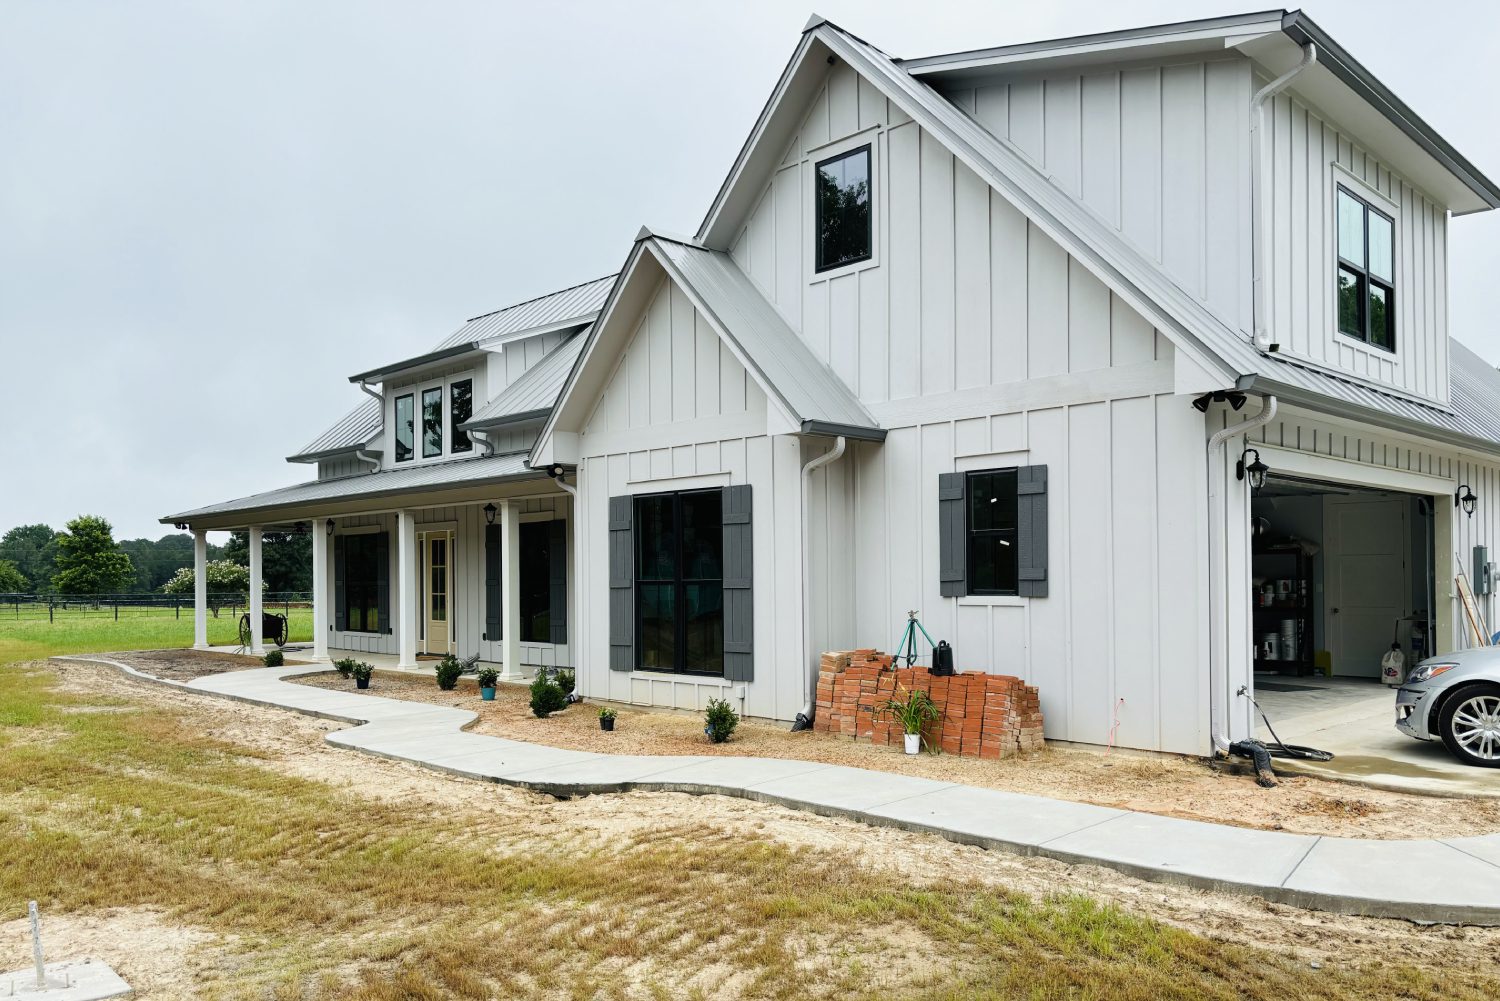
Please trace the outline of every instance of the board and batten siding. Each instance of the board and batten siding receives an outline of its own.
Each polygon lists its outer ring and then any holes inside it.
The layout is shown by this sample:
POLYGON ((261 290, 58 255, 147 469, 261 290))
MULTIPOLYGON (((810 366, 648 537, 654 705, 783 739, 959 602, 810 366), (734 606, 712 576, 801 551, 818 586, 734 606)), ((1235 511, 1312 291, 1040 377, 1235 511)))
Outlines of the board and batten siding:
POLYGON ((766 436, 766 395, 675 284, 663 279, 593 408, 580 437, 579 566, 579 616, 585 646, 578 651, 581 691, 594 698, 697 711, 711 698, 728 697, 742 714, 789 721, 802 708, 804 697, 797 669, 801 608, 799 452, 795 436, 766 436), (608 505, 611 497, 734 484, 752 486, 753 533, 754 679, 746 684, 659 672, 625 672, 609 670, 608 505))
MULTIPOLYGON (((372 530, 389 533, 389 611, 392 627, 392 632, 373 633, 332 630, 329 635, 329 650, 396 655, 400 652, 393 624, 399 621, 400 590, 398 586, 397 518, 393 513, 341 517, 336 519, 335 534, 350 534, 350 530, 359 531, 372 530)), ((331 627, 336 625, 335 602, 335 546, 331 543, 327 548, 327 572, 329 611, 327 619, 331 627)), ((322 522, 315 522, 311 528, 315 531, 323 531, 322 522)))

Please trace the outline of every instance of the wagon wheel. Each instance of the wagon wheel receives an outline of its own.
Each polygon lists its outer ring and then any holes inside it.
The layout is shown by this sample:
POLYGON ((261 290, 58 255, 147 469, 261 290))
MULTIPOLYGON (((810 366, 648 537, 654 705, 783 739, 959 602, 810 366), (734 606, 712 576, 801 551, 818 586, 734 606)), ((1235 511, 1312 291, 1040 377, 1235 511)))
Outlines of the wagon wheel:
POLYGON ((251 647, 252 641, 252 628, 249 614, 247 613, 240 618, 239 625, 239 637, 241 646, 247 649, 251 647))
POLYGON ((283 615, 273 615, 275 623, 273 639, 278 648, 284 647, 289 638, 289 621, 287 617, 283 615))

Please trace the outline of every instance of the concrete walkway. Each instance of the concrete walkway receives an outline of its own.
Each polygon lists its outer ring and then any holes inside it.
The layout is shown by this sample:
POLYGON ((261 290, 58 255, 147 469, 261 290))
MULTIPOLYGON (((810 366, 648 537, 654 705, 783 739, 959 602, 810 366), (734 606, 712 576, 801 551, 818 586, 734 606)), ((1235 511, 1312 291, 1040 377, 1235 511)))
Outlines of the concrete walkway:
MULTIPOLYGON (((648 790, 736 796, 876 825, 934 834, 955 842, 1108 867, 1142 878, 1250 894, 1296 906, 1425 922, 1500 925, 1500 834, 1438 840, 1387 841, 1313 836, 1230 827, 815 762, 747 757, 618 755, 562 749, 464 732, 478 717, 470 711, 290 684, 282 678, 328 671, 327 666, 293 665, 208 676, 172 686, 348 723, 354 728, 328 734, 329 743, 458 775, 519 786, 561 796, 648 790)), ((105 657, 59 658, 101 661, 147 680, 159 681, 105 657)))

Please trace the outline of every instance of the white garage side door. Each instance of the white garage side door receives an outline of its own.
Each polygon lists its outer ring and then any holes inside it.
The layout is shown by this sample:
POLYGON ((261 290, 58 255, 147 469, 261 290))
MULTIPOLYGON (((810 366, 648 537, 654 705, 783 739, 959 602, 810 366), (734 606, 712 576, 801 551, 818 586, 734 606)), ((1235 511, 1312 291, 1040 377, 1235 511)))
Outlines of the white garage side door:
POLYGON ((1334 675, 1358 677, 1379 677, 1381 657, 1389 650, 1396 620, 1408 615, 1410 581, 1406 566, 1408 547, 1407 512, 1409 504, 1403 497, 1364 497, 1353 495, 1325 497, 1325 546, 1327 628, 1334 675))

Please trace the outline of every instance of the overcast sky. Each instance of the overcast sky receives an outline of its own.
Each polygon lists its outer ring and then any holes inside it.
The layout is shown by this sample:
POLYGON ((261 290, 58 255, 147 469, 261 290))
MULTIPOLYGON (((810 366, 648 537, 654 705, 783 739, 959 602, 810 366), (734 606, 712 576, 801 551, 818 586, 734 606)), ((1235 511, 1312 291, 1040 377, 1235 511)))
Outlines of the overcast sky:
MULTIPOLYGON (((0 528, 91 512, 111 518, 120 537, 161 535, 160 515, 307 479, 311 470, 283 460, 360 400, 348 374, 428 349, 469 316, 618 270, 641 223, 691 233, 696 227, 797 41, 813 0, 731 3, 207 2, 0 0, 0 528)), ((1307 12, 1486 173, 1499 177, 1500 18, 1489 3, 1320 2, 1307 12)), ((1251 10, 1250 5, 1167 2, 817 2, 819 12, 897 56, 913 56, 1251 10)), ((1500 336, 1480 300, 1500 271, 1500 214, 1457 219, 1450 233, 1451 330, 1492 362, 1500 358, 1500 336)))

